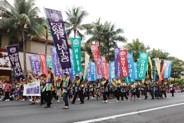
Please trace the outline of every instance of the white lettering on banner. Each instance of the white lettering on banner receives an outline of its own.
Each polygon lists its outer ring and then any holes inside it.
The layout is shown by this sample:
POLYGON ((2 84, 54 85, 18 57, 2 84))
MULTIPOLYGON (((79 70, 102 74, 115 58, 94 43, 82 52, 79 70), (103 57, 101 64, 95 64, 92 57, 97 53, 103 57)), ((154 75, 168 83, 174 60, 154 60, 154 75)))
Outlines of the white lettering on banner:
POLYGON ((69 57, 66 55, 64 55, 69 53, 67 52, 63 51, 67 49, 67 48, 65 44, 62 45, 58 44, 57 43, 58 50, 60 50, 61 51, 59 55, 61 55, 61 62, 68 62, 69 61, 69 57))
POLYGON ((141 64, 140 67, 141 65, 140 70, 139 77, 143 77, 144 69, 144 64, 145 66, 144 62, 145 63, 146 54, 142 54, 141 57, 145 59, 141 60, 141 64))
POLYGON ((10 59, 13 65, 15 65, 16 62, 18 62, 18 53, 13 53, 15 54, 9 55, 10 57, 10 59))
POLYGON ((52 34, 56 35, 58 40, 62 39, 60 38, 65 38, 64 35, 64 31, 62 25, 62 23, 55 23, 51 22, 51 29, 52 29, 54 33, 52 34))

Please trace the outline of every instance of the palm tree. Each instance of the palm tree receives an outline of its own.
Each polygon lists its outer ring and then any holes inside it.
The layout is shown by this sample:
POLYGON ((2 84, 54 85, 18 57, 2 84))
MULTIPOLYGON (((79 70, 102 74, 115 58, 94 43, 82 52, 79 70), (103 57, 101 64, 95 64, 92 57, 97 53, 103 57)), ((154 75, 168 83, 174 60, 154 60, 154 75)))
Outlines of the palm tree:
POLYGON ((88 27, 86 33, 87 34, 91 36, 88 40, 87 39, 86 45, 87 43, 86 48, 87 49, 91 48, 89 46, 90 43, 94 42, 94 41, 99 43, 101 55, 105 56, 107 59, 108 61, 110 54, 113 54, 113 49, 117 46, 117 42, 119 41, 122 42, 126 42, 126 38, 120 35, 122 32, 123 34, 123 30, 119 28, 117 29, 116 29, 114 24, 112 24, 109 22, 101 23, 100 17, 96 22, 94 22, 89 26, 88 27))
POLYGON ((105 49, 104 54, 108 60, 109 58, 110 60, 110 53, 111 55, 115 53, 113 52, 115 48, 116 46, 117 48, 117 42, 126 42, 126 38, 125 37, 120 35, 121 34, 124 32, 123 29, 119 28, 116 29, 115 25, 110 23, 111 22, 105 22, 104 25, 104 30, 105 30, 103 35, 104 37, 104 43, 103 41, 104 47, 105 49))
POLYGON ((134 56, 134 61, 138 61, 137 60, 139 56, 139 52, 144 52, 150 49, 149 46, 145 46, 145 44, 144 43, 139 41, 139 39, 135 39, 137 40, 133 40, 132 43, 127 43, 129 44, 125 45, 125 47, 128 51, 133 52, 134 56))
POLYGON ((25 38, 28 36, 38 36, 42 35, 45 29, 44 28, 42 25, 42 24, 44 21, 44 19, 39 17, 38 15, 39 11, 38 7, 35 7, 35 0, 15 0, 11 10, 7 12, 6 17, 0 20, 0 30, 4 30, 8 35, 10 42, 10 44, 17 44, 18 42, 22 42, 23 44, 24 63, 24 67, 25 75, 27 74, 26 57, 26 42, 25 38))
POLYGON ((85 25, 82 24, 83 19, 88 15, 88 13, 80 7, 73 7, 70 11, 70 9, 66 11, 67 18, 65 22, 67 36, 69 37, 73 31, 74 37, 75 39, 78 35, 81 39, 82 38, 85 36, 80 32, 85 29, 85 25))

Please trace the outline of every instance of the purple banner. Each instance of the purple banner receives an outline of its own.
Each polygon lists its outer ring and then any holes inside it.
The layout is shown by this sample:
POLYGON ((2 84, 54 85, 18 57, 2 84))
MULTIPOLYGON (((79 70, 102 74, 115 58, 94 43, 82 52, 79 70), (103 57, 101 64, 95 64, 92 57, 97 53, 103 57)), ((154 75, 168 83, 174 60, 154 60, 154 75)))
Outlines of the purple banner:
POLYGON ((115 76, 118 78, 120 78, 120 67, 119 58, 120 48, 116 47, 118 48, 115 48, 115 63, 114 61, 115 65, 115 76))
POLYGON ((50 49, 53 63, 54 67, 54 72, 55 76, 57 76, 61 75, 60 71, 61 67, 60 66, 59 61, 56 51, 56 49, 52 47, 50 49))
POLYGON ((10 45, 12 46, 8 46, 7 49, 8 55, 10 60, 11 66, 14 71, 16 79, 16 80, 20 80, 22 78, 23 79, 24 78, 23 73, 23 72, 20 62, 18 51, 18 45, 10 45))
POLYGON ((61 12, 57 10, 53 10, 51 9, 45 8, 45 10, 47 18, 51 31, 51 32, 56 49, 58 56, 62 69, 64 69, 71 68, 70 57, 69 49, 68 45, 67 38, 64 26, 64 23, 61 12))
POLYGON ((30 63, 32 71, 34 74, 38 75, 40 71, 40 69, 39 56, 37 55, 33 55, 29 56, 30 63))

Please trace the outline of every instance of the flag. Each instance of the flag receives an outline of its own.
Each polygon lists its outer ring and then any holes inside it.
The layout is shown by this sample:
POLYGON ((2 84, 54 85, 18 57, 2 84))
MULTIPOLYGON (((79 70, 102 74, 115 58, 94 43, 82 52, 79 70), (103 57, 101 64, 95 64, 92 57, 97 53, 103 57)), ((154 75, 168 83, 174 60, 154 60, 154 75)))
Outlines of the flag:
POLYGON ((94 62, 90 62, 90 81, 96 81, 96 66, 94 62))
POLYGON ((16 80, 18 80, 19 82, 19 80, 24 78, 23 72, 20 61, 19 56, 18 49, 19 51, 18 46, 19 45, 11 45, 7 47, 7 50, 8 54, 12 69, 13 69, 15 76, 16 80))
POLYGON ((138 68, 138 80, 145 80, 146 74, 148 63, 148 53, 146 52, 141 52, 139 53, 138 68))
POLYGON ((99 45, 97 43, 93 44, 91 43, 90 45, 92 54, 93 54, 94 59, 97 69, 97 78, 100 79, 101 79, 102 75, 101 70, 101 61, 102 63, 99 49, 99 45))
POLYGON ((161 65, 161 60, 159 58, 155 58, 155 60, 154 58, 155 64, 159 78, 160 81, 161 79, 161 74, 160 69, 161 71, 160 63, 161 65))
POLYGON ((39 56, 37 55, 31 55, 30 57, 29 55, 30 64, 32 72, 37 75, 39 74, 40 70, 39 56))
POLYGON ((81 38, 71 38, 72 48, 72 52, 74 65, 74 69, 76 74, 80 73, 81 72, 82 72, 81 57, 81 38))
POLYGON ((61 68, 58 57, 56 50, 54 47, 51 47, 50 50, 52 58, 54 70, 54 75, 56 76, 60 76, 62 72, 61 68))
POLYGON ((115 63, 114 61, 115 65, 115 73, 116 77, 120 79, 120 67, 119 58, 120 48, 116 47, 115 50, 115 63))
POLYGON ((115 71, 115 65, 114 61, 110 61, 110 67, 109 65, 110 69, 109 67, 110 71, 110 81, 112 84, 112 79, 115 79, 116 78, 115 71))
POLYGON ((51 31, 50 29, 53 39, 54 45, 55 45, 58 56, 60 63, 60 64, 63 70, 64 69, 71 68, 70 56, 69 49, 68 45, 67 38, 65 30, 64 23, 62 16, 61 11, 45 8, 45 12, 47 17, 48 23, 50 27, 51 31))
POLYGON ((40 62, 41 66, 42 74, 47 74, 45 75, 49 74, 47 73, 46 60, 46 56, 47 55, 43 54, 38 55, 40 56, 40 62))
POLYGON ((124 78, 129 76, 128 63, 128 59, 127 54, 128 56, 128 51, 126 50, 120 50, 119 58, 120 66, 121 76, 124 78))
POLYGON ((129 74, 128 78, 130 82, 134 82, 136 78, 135 75, 135 70, 133 58, 133 53, 132 52, 128 52, 128 64, 129 74))
POLYGON ((90 58, 90 57, 85 51, 85 62, 84 75, 84 79, 87 75, 86 76, 87 73, 87 69, 90 58))

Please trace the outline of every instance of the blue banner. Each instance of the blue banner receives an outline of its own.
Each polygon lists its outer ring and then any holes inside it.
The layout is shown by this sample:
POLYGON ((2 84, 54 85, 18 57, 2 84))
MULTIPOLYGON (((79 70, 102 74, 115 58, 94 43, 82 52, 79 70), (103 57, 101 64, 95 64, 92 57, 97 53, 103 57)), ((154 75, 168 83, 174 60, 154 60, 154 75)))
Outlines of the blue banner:
POLYGON ((75 72, 74 64, 73 57, 72 49, 68 50, 70 51, 70 55, 71 63, 71 72, 72 76, 75 76, 76 73, 75 72))
POLYGON ((137 66, 138 68, 138 63, 136 62, 134 62, 134 66, 135 74, 135 80, 138 80, 138 76, 136 75, 138 75, 137 66))
POLYGON ((136 77, 135 74, 135 70, 133 57, 133 53, 132 52, 128 52, 128 63, 129 73, 129 77, 128 75, 129 82, 135 82, 136 77))
POLYGON ((89 61, 87 68, 87 70, 86 75, 87 73, 86 78, 87 76, 86 80, 91 81, 90 70, 90 63, 89 61))
POLYGON ((171 74, 171 70, 172 62, 171 61, 167 61, 168 63, 167 67, 164 72, 164 78, 170 78, 171 74))
POLYGON ((114 61, 110 61, 110 66, 109 64, 110 69, 109 67, 110 71, 110 81, 112 84, 112 79, 116 79, 115 72, 115 65, 114 61))
POLYGON ((61 74, 61 66, 60 65, 58 56, 55 48, 51 47, 50 50, 52 58, 53 63, 54 65, 53 64, 54 68, 54 75, 56 76, 60 76, 61 74))
POLYGON ((153 82, 157 82, 157 70, 155 65, 154 70, 154 77, 153 82))
POLYGON ((96 66, 94 62, 90 62, 90 75, 91 81, 96 81, 96 66))
POLYGON ((40 69, 39 56, 37 55, 32 55, 30 56, 29 56, 31 68, 33 73, 37 75, 40 73, 40 69))

